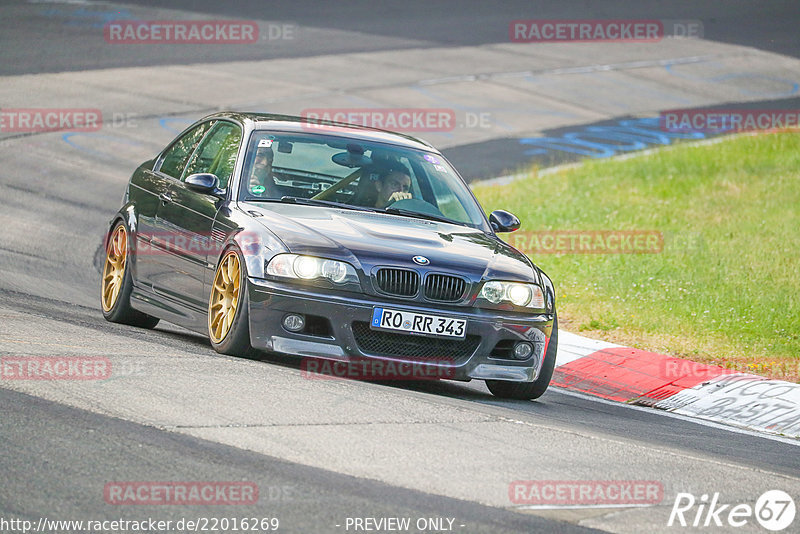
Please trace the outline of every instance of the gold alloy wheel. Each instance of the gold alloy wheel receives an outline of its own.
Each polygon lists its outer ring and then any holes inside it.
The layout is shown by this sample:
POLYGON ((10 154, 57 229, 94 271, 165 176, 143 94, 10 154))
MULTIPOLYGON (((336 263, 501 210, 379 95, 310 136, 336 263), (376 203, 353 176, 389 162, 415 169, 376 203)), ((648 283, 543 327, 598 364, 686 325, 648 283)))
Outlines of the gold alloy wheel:
POLYGON ((223 258, 216 272, 210 298, 209 311, 209 331, 211 339, 214 343, 219 343, 226 337, 230 330, 238 307, 240 286, 240 263, 236 251, 229 251, 223 258))
POLYGON ((124 278, 127 256, 127 234, 124 226, 120 224, 114 232, 109 242, 103 274, 102 285, 102 304, 104 312, 110 312, 117 302, 124 278))

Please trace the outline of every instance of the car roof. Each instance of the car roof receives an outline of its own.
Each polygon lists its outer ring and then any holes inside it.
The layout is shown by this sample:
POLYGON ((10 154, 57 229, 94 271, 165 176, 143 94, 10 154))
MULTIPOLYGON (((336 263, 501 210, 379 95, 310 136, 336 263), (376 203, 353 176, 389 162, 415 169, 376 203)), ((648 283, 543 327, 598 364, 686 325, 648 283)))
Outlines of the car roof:
POLYGON ((372 141, 432 152, 439 153, 433 146, 421 139, 406 134, 351 124, 331 121, 311 119, 298 116, 252 112, 224 111, 205 117, 201 120, 227 118, 236 120, 257 130, 281 131, 293 133, 316 133, 344 137, 364 141, 372 141))

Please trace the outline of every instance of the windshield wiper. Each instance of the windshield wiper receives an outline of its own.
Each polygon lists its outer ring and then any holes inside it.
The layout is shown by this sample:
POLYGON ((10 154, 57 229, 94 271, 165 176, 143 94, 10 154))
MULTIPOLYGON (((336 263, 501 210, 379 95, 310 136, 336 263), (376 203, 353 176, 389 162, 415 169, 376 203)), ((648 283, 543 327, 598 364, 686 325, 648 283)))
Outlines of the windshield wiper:
POLYGON ((330 201, 318 199, 289 196, 283 196, 278 200, 283 203, 288 203, 308 205, 331 207, 361 211, 377 211, 366 207, 352 205, 334 201, 330 201))
POLYGON ((396 214, 416 218, 424 219, 452 224, 463 225, 465 224, 445 217, 399 208, 388 207, 383 210, 388 213, 396 214))

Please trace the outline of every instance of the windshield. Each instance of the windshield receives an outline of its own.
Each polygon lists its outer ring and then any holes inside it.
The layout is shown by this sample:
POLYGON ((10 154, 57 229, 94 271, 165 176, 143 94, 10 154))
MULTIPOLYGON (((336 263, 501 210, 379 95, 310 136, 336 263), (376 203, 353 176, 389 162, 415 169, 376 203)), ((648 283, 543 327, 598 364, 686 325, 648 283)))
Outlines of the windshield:
POLYGON ((479 228, 486 226, 482 210, 461 178, 441 155, 385 144, 362 141, 327 135, 255 131, 248 143, 238 199, 247 201, 310 200, 309 204, 348 206, 447 221, 479 228))

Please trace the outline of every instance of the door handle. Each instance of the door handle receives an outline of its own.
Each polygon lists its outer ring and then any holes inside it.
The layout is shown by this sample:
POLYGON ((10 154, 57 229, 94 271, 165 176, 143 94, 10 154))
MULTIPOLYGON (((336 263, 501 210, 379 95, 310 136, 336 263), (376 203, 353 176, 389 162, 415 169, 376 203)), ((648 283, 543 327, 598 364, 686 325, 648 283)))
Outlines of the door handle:
POLYGON ((174 201, 173 197, 171 196, 167 193, 162 193, 158 196, 161 201, 163 205, 164 204, 170 203, 174 201))

